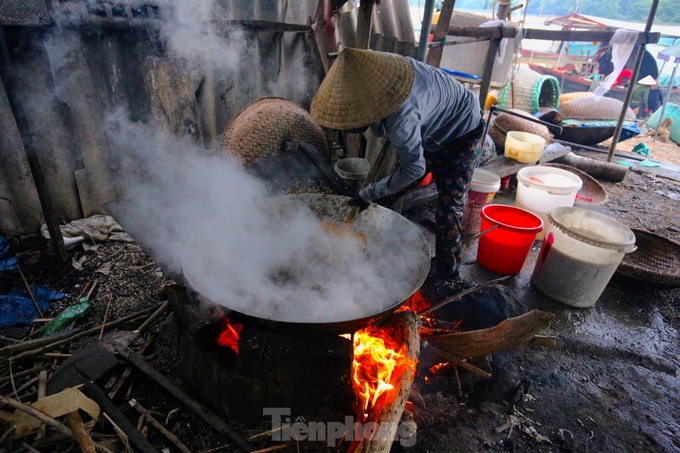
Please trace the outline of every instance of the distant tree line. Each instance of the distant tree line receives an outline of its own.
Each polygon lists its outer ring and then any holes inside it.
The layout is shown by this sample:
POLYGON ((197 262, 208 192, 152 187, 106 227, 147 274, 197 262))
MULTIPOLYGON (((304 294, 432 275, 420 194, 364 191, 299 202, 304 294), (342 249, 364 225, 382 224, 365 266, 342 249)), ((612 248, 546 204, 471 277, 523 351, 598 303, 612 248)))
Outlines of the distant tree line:
MULTIPOLYGON (((639 22, 645 22, 649 13, 653 0, 518 0, 513 0, 513 6, 519 4, 528 5, 528 14, 547 16, 559 16, 574 13, 596 16, 612 19, 639 22)), ((660 0, 655 18, 655 23, 662 24, 680 24, 680 0, 660 0)), ((455 9, 466 9, 489 10, 492 4, 492 0, 456 0, 455 9)))

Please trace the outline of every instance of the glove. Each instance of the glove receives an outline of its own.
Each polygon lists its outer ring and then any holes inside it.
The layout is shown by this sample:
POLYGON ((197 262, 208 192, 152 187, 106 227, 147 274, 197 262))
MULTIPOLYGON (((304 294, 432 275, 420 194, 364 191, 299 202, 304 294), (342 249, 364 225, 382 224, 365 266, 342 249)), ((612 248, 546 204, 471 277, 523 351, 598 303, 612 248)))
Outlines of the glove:
POLYGON ((370 203, 365 201, 360 195, 355 196, 355 197, 348 201, 348 205, 355 207, 359 207, 359 212, 363 211, 369 207, 370 203))

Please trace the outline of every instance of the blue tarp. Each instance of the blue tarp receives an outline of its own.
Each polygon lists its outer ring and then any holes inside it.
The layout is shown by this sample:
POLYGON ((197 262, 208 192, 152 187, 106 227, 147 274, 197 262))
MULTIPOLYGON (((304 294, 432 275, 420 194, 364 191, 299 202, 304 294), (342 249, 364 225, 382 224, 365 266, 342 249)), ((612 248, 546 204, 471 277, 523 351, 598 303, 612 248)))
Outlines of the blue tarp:
POLYGON ((16 265, 17 259, 13 255, 10 249, 9 243, 7 241, 3 236, 0 236, 0 272, 8 270, 12 270, 16 269, 16 265))
MULTIPOLYGON (((7 293, 0 295, 0 327, 23 327, 30 326, 34 319, 40 316, 36 309, 34 304, 28 293, 25 289, 14 289, 7 293)), ((40 286, 33 286, 31 290, 40 308, 43 312, 50 308, 52 301, 62 299, 65 295, 40 286)))
MULTIPOLYGON (((21 327, 30 326, 33 320, 40 316, 31 297, 26 289, 14 289, 0 296, 0 327, 21 327)), ((64 298, 64 294, 52 291, 48 288, 37 286, 33 286, 31 290, 38 305, 42 311, 49 309, 52 304, 52 301, 64 298)), ((9 244, 5 238, 0 235, 0 272, 15 271, 17 268, 17 258, 12 254, 9 244)))

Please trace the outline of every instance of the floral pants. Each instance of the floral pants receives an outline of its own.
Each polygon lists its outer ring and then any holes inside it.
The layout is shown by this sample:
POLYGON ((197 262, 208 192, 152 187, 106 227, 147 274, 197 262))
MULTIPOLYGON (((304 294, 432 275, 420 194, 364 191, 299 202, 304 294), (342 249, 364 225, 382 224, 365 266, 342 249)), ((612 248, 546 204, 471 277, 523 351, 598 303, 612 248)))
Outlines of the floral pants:
POLYGON ((462 249, 462 221, 464 207, 474 170, 478 166, 483 146, 474 147, 483 132, 484 122, 480 124, 477 128, 459 139, 450 147, 439 152, 425 155, 427 170, 432 173, 438 192, 438 202, 435 214, 436 224, 436 255, 435 260, 436 270, 442 272, 456 274, 460 266, 462 249))

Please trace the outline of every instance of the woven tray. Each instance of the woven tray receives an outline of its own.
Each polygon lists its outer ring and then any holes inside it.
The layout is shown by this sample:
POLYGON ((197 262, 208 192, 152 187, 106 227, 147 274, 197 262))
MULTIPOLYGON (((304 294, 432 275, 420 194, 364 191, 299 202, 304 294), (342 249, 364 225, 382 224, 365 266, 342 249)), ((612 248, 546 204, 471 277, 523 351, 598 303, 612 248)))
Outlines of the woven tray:
POLYGON ((636 283, 656 289, 669 289, 680 287, 680 244, 662 236, 642 230, 632 229, 636 237, 637 250, 632 253, 625 255, 617 269, 616 273, 629 283, 636 283))
POLYGON ((282 145, 285 141, 291 141, 296 145, 302 142, 311 144, 325 157, 329 156, 328 144, 325 133, 306 110, 294 103, 285 99, 272 97, 260 99, 248 105, 236 115, 228 125, 223 133, 221 141, 221 150, 239 156, 247 167, 270 156, 280 153, 282 145))
POLYGON ((574 204, 577 206, 587 208, 602 205, 608 200, 608 194, 605 188, 594 178, 585 172, 574 167, 568 165, 552 163, 546 163, 541 165, 562 169, 570 172, 580 177, 583 183, 582 187, 578 192, 579 195, 591 198, 593 201, 587 201, 584 199, 577 199, 574 204))
MULTIPOLYGON (((559 108, 560 113, 566 118, 594 119, 607 120, 618 120, 623 107, 623 102, 617 99, 606 97, 598 98, 594 96, 585 96, 560 103, 559 108)), ((629 107, 625 118, 631 120, 635 120, 635 115, 629 107)))

